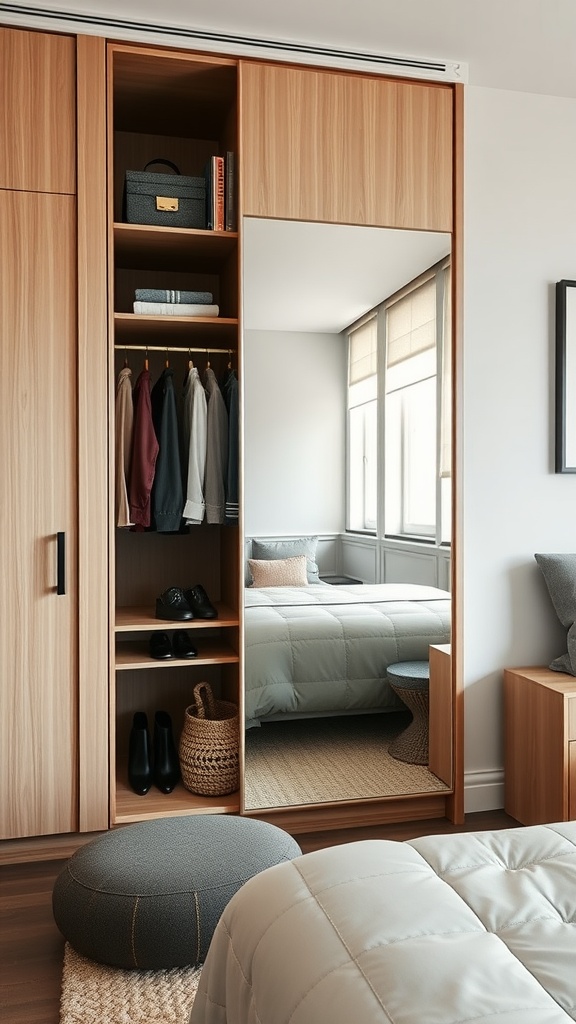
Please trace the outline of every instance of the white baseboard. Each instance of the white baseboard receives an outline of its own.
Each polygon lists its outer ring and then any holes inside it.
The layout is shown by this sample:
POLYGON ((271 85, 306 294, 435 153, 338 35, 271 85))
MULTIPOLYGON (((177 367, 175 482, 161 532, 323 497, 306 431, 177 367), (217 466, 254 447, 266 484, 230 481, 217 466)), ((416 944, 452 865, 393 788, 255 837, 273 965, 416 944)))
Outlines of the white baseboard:
POLYGON ((464 807, 465 813, 471 813, 504 808, 504 770, 496 770, 465 773, 464 782, 464 807))

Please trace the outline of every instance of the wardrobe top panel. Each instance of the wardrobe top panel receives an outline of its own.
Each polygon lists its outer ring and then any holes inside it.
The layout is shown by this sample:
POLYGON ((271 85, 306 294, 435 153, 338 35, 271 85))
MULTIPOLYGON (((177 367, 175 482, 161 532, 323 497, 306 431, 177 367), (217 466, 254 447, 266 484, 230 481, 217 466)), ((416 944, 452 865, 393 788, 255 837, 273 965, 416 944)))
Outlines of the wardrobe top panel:
POLYGON ((286 219, 440 231, 452 231, 453 135, 453 89, 449 86, 371 76, 242 62, 240 66, 242 143, 241 152, 242 209, 245 215, 286 219))
POLYGON ((0 33, 0 94, 2 98, 2 126, 0 132, 0 188, 51 193, 74 194, 76 190, 76 44, 74 37, 26 31, 19 29, 1 28, 0 33))

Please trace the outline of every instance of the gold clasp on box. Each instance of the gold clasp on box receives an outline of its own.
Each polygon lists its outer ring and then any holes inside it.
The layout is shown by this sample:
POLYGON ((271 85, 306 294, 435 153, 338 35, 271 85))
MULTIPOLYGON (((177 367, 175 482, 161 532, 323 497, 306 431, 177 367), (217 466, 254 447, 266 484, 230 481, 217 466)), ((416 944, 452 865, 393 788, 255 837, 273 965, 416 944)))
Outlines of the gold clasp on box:
POLYGON ((156 196, 156 209, 160 211, 170 211, 168 212, 178 211, 179 199, 161 196, 156 196))

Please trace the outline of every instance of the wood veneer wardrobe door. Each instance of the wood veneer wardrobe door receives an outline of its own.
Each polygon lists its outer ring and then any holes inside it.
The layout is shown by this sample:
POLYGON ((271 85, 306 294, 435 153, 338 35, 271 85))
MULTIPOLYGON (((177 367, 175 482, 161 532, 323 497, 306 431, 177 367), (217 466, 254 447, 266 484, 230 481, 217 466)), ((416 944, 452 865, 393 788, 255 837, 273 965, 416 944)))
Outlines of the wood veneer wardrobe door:
POLYGON ((241 100, 242 208, 244 215, 443 231, 452 231, 452 87, 446 85, 245 62, 240 63, 241 100))
POLYGON ((0 93, 2 97, 0 127, 0 188, 73 194, 75 190, 75 43, 74 37, 4 28, 0 30, 0 93))
POLYGON ((76 676, 77 672, 76 463, 76 302, 75 201, 74 197, 0 190, 0 461, 2 486, 0 490, 0 558, 3 600, 0 628, 0 837, 9 838, 70 832, 77 828, 76 676), (66 532, 65 594, 57 595, 57 532, 66 532))

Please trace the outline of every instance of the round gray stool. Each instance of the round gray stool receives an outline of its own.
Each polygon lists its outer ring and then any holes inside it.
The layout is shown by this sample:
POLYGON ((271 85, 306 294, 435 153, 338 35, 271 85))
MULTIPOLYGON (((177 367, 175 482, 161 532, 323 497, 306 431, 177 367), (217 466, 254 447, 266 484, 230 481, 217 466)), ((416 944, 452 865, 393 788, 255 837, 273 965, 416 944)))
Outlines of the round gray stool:
POLYGON ((81 955, 104 964, 127 969, 166 969, 203 964, 216 925, 227 903, 244 882, 265 869, 302 853, 294 838, 274 824, 232 815, 192 815, 183 817, 165 818, 125 826, 96 838, 75 852, 55 880, 52 903, 55 922, 66 940, 81 955))
POLYGON ((428 765, 429 709, 429 661, 400 662, 387 667, 387 674, 390 686, 412 713, 412 722, 391 742, 388 753, 396 759, 413 764, 428 765))

